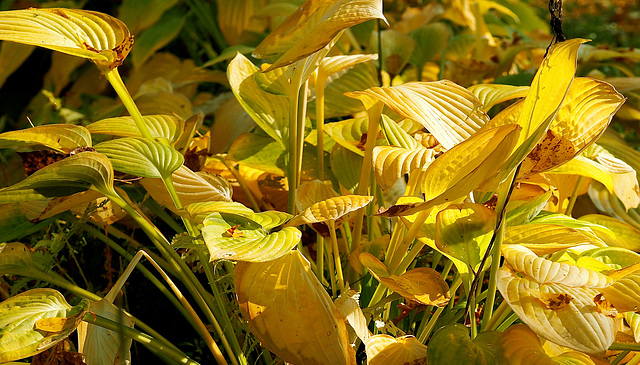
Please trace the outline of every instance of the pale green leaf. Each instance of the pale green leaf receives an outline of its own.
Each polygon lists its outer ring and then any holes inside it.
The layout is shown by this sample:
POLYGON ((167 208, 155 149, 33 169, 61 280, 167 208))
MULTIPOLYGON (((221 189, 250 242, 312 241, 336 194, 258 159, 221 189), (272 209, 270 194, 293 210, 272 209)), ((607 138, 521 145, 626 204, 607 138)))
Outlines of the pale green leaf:
POLYGON ((119 6, 117 18, 123 21, 129 28, 133 34, 137 34, 142 30, 149 27, 160 20, 163 13, 175 5, 179 0, 123 0, 121 5, 119 6))
POLYGON ((216 0, 217 8, 217 23, 225 39, 229 45, 237 45, 251 43, 255 39, 257 34, 263 33, 266 27, 269 22, 265 19, 261 19, 257 16, 264 8, 268 3, 264 0, 234 1, 216 0))
POLYGON ((396 75, 400 73, 409 61, 415 46, 415 42, 413 38, 394 29, 386 29, 379 32, 372 32, 368 44, 367 53, 378 53, 378 44, 381 43, 382 49, 382 69, 392 75, 396 75), (378 33, 382 38, 378 41, 378 33))
POLYGON ((532 223, 527 224, 510 226, 506 228, 505 235, 503 240, 504 244, 512 245, 521 245, 540 255, 553 253, 565 249, 582 245, 592 245, 602 247, 606 245, 604 241, 589 228, 573 228, 558 224, 532 223))
MULTIPOLYGON (((78 352, 84 354, 84 360, 86 364, 106 365, 110 365, 118 363, 123 363, 127 360, 130 360, 130 354, 129 350, 132 343, 132 339, 121 335, 114 331, 95 325, 83 321, 78 327, 78 352), (125 349, 125 358, 119 357, 123 348, 125 349), (124 338, 124 344, 121 343, 121 338, 124 338)), ((123 310, 103 299, 96 302, 91 302, 88 309, 92 313, 117 322, 126 327, 133 328, 135 321, 129 314, 123 312, 123 310)))
POLYGON ((332 149, 330 162, 332 171, 341 171, 336 177, 338 181, 344 188, 353 193, 357 192, 357 187, 359 183, 360 176, 360 172, 362 168, 363 160, 363 156, 352 151, 338 144, 332 149))
POLYGON ((339 144, 345 148, 361 156, 364 156, 364 143, 361 142, 362 137, 368 130, 368 117, 360 117, 358 118, 350 119, 338 122, 325 124, 325 132, 335 140, 339 144))
POLYGON ((429 365, 442 365, 455 363, 462 365, 483 364, 487 365, 495 363, 497 338, 501 334, 498 332, 483 332, 472 340, 469 336, 469 330, 466 326, 456 323, 441 328, 435 333, 431 339, 427 351, 429 365))
POLYGON ((620 220, 608 216, 597 214, 590 214, 580 217, 580 220, 593 223, 607 227, 615 234, 615 237, 603 234, 598 236, 609 246, 625 248, 633 251, 640 252, 640 231, 632 226, 620 220))
MULTIPOLYGON (((173 143, 178 140, 184 127, 184 122, 174 116, 168 115, 144 115, 143 120, 152 136, 155 138, 164 138, 173 143)), ((121 137, 142 137, 131 116, 113 118, 103 119, 88 125, 87 128, 92 134, 100 134, 111 135, 121 137)))
POLYGON ((401 127, 401 126, 386 115, 382 114, 380 121, 380 127, 385 137, 390 145, 404 148, 409 149, 415 149, 422 145, 401 127))
POLYGON ((186 218, 190 221, 198 224, 202 223, 207 216, 214 212, 231 213, 241 215, 253 214, 253 211, 242 204, 237 202, 221 201, 210 201, 208 202, 197 202, 186 205, 182 210, 178 211, 179 215, 186 218))
POLYGON ((163 14, 159 21, 143 31, 138 35, 136 35, 136 46, 132 52, 131 59, 135 69, 142 66, 151 55, 166 45, 177 36, 182 28, 187 17, 186 13, 178 8, 173 8, 163 14))
POLYGON ((449 26, 441 22, 427 24, 411 32, 410 35, 415 41, 415 47, 412 54, 411 53, 410 63, 421 69, 427 61, 440 58, 442 52, 447 46, 452 35, 452 32, 449 26))
POLYGON ((15 148, 39 145, 47 147, 63 153, 68 153, 77 148, 84 147, 91 147, 92 143, 91 136, 85 127, 68 124, 49 124, 21 130, 11 131, 0 134, 0 148, 15 148))

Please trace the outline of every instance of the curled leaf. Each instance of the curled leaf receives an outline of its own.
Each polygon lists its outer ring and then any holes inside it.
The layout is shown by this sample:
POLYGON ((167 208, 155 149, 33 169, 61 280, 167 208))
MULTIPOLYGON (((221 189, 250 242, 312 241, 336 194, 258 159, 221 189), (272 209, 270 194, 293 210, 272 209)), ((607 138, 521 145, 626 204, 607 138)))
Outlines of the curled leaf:
POLYGON ((367 365, 394 365, 415 364, 413 365, 427 364, 427 346, 418 341, 414 336, 404 336, 396 338, 382 334, 373 336, 366 344, 367 365))

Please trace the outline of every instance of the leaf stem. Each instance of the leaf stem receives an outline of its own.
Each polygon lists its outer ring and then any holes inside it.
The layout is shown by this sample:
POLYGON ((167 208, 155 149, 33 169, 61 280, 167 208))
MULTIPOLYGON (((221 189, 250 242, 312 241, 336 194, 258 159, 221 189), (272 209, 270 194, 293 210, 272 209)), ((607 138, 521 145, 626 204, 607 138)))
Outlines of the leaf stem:
POLYGON ((316 108, 316 120, 317 142, 318 177, 320 181, 324 181, 325 177, 324 176, 324 105, 325 89, 327 78, 327 76, 322 66, 320 66, 317 71, 315 90, 316 98, 315 102, 316 108))
POLYGON ((577 194, 581 183, 583 178, 580 174, 578 177, 575 185, 570 198, 569 203, 566 209, 565 214, 565 215, 570 216, 571 216, 573 208, 574 208, 577 198, 577 194))
POLYGON ((335 220, 331 220, 327 221, 327 225, 328 224, 331 237, 333 255, 337 274, 337 278, 341 293, 345 293, 345 286, 344 279, 340 257, 340 255, 336 233, 335 220))

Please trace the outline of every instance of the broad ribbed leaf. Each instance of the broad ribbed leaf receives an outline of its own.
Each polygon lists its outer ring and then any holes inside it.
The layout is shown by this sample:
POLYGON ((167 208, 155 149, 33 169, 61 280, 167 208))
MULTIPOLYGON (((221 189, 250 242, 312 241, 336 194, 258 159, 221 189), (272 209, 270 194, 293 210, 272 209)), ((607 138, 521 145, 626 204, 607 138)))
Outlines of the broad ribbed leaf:
POLYGON ((625 320, 628 324, 633 334, 634 338, 636 342, 640 342, 640 314, 632 312, 625 312, 624 315, 625 320))
POLYGON ((325 125, 325 132, 335 140, 340 145, 361 156, 364 156, 364 149, 363 136, 368 130, 368 117, 361 117, 332 123, 325 125))
POLYGON ((471 365, 490 365, 495 363, 496 351, 496 342, 501 333, 492 331, 480 333, 473 341, 469 336, 469 329, 463 325, 457 323, 440 328, 431 338, 427 352, 429 365, 446 365, 450 364, 471 365))
POLYGON ((539 284, 546 284, 555 283, 570 287, 603 288, 611 284, 614 280, 606 276, 593 270, 571 264, 555 262, 539 257, 530 250, 519 245, 506 245, 501 248, 505 261, 513 270, 526 276, 531 280, 539 284))
POLYGON ((449 149, 467 139, 484 125, 489 119, 487 115, 480 110, 481 104, 479 100, 466 89, 450 81, 444 80, 435 82, 412 82, 393 87, 377 87, 358 92, 347 93, 347 95, 362 100, 365 105, 372 105, 377 101, 381 101, 394 111, 404 117, 417 121, 427 128, 445 148, 449 149))
POLYGON ((606 245, 591 229, 579 229, 567 227, 563 225, 556 224, 531 223, 527 224, 510 226, 506 228, 503 243, 509 245, 521 245, 540 255, 553 253, 565 249, 581 245, 592 245, 602 247, 606 245))
POLYGON ((166 178, 184 164, 184 157, 178 151, 173 148, 157 142, 142 139, 126 137, 101 143, 95 146, 96 151, 104 154, 111 160, 114 170, 137 176, 149 178, 166 178))
POLYGON ((383 114, 380 121, 380 127, 385 137, 391 146, 400 147, 410 149, 414 149, 422 145, 419 142, 403 129, 401 128, 399 124, 394 121, 389 117, 387 115, 383 114))
POLYGON ((444 153, 428 166, 424 179, 423 191, 426 202, 407 205, 394 205, 381 215, 387 216, 412 214, 430 207, 448 202, 454 201, 481 187, 487 180, 493 178, 500 169, 512 150, 518 137, 520 127, 514 125, 492 128, 478 133, 444 153))
POLYGON ((45 200, 24 201, 19 203, 20 208, 26 218, 32 221, 36 221, 43 220, 69 210, 80 210, 83 212, 86 210, 89 203, 96 203, 101 198, 106 199, 101 193, 91 190, 87 190, 76 194, 45 200))
POLYGON ((0 244, 0 274, 5 275, 23 275, 30 270, 34 268, 34 263, 27 246, 19 242, 11 242, 9 243, 4 243, 0 244))
POLYGON ((289 119, 289 111, 290 103, 286 96, 279 95, 275 95, 263 90, 255 81, 254 75, 261 70, 252 64, 245 56, 238 54, 231 62, 227 70, 228 79, 233 92, 236 97, 245 110, 257 124, 263 130, 284 148, 288 145, 287 139, 289 135, 288 129, 289 119))
MULTIPOLYGON (((174 116, 168 115, 144 115, 143 120, 152 136, 155 138, 166 138, 169 142, 173 143, 177 141, 182 132, 184 126, 184 122, 174 116)), ((140 138, 142 136, 131 116, 103 119, 88 125, 87 128, 92 134, 102 134, 123 137, 136 137, 140 138)))
MULTIPOLYGON (((231 201, 232 189, 228 181, 220 176, 203 172, 195 173, 183 165, 172 174, 172 179, 179 198, 183 206, 200 202, 223 201, 231 201)), ((175 209, 175 206, 161 179, 143 178, 141 183, 153 198, 160 204, 170 209, 175 209)))
POLYGON ((0 303, 0 362, 7 362, 32 356, 43 351, 68 337, 76 328, 84 316, 88 302, 84 301, 74 307, 68 304, 62 295, 58 291, 51 289, 33 289, 12 297, 0 303))
POLYGON ((404 336, 396 338, 382 334, 373 336, 366 344, 367 365, 403 365, 407 364, 420 365, 427 365, 427 347, 419 341, 413 336, 404 336))
POLYGON ((65 196, 89 189, 97 191, 107 196, 112 196, 116 194, 113 188, 113 169, 110 161, 105 155, 95 152, 83 152, 71 156, 41 169, 20 182, 9 187, 0 190, 0 203, 34 200, 42 200, 55 197, 65 196))
POLYGON ((593 365, 595 364, 589 356, 585 354, 577 352, 566 352, 556 357, 552 357, 546 354, 537 335, 525 325, 521 324, 515 324, 504 331, 498 340, 497 358, 498 363, 503 364, 538 365, 552 365, 556 364, 577 365, 593 365))
POLYGON ((614 283, 607 287, 598 290, 605 296, 603 297, 609 302, 620 312, 624 312, 631 311, 636 312, 640 310, 640 272, 635 265, 631 267, 631 269, 636 267, 636 271, 631 273, 616 280, 614 283))
POLYGON ((371 19, 380 19, 386 22, 382 10, 382 0, 309 0, 272 32, 265 39, 253 52, 253 56, 257 58, 266 58, 281 55, 277 62, 272 65, 270 69, 285 66, 302 59, 321 49, 333 41, 336 36, 343 30, 371 19))
POLYGON ((523 322, 539 335, 559 345, 589 354, 603 355, 613 342, 616 330, 614 323, 614 319, 600 312, 594 302, 594 298, 599 294, 596 289, 580 287, 571 287, 560 284, 538 284, 529 277, 521 277, 506 265, 498 270, 498 288, 503 297, 523 322))
MULTIPOLYGON (((112 365, 118 363, 124 363, 126 359, 130 361, 130 349, 132 342, 131 338, 124 337, 125 344, 121 344, 121 340, 122 336, 116 332, 96 325, 90 324, 86 322, 82 322, 78 327, 78 352, 84 353, 84 360, 87 364, 106 365, 112 365), (122 347, 126 349, 125 354, 125 359, 119 357, 122 347)), ((103 298, 102 300, 95 302, 91 302, 88 309, 90 312, 105 318, 118 322, 127 327, 133 328, 135 322, 130 315, 122 312, 123 311, 103 298)))
POLYGON ((476 272, 491 240, 496 223, 496 212, 479 204, 469 203, 459 205, 452 205, 442 210, 437 214, 435 242, 439 250, 447 255, 460 260, 471 267, 476 272))
POLYGON ((628 146, 619 146, 624 142, 618 142, 607 145, 606 148, 611 149, 617 153, 624 152, 621 156, 624 160, 615 157, 609 151, 604 149, 599 146, 595 146, 593 154, 597 162, 604 170, 609 172, 613 180, 613 191, 624 205, 626 210, 640 206, 640 186, 638 185, 637 172, 640 166, 636 163, 639 153, 628 146), (628 164, 625 160, 627 160, 633 164, 628 164))
POLYGON ((234 279, 240 310, 250 329, 262 345, 286 361, 295 364, 321 365, 326 364, 349 365, 355 362, 355 355, 349 346, 348 335, 344 319, 311 269, 310 263, 295 249, 278 259, 261 263, 250 263, 240 262, 236 265, 234 279))
POLYGON ((52 124, 48 125, 38 126, 32 128, 21 130, 7 132, 0 134, 0 148, 14 148, 38 145, 44 146, 60 152, 67 153, 79 147, 91 147, 92 143, 90 134, 85 127, 68 124, 52 124))
POLYGON ((117 19, 103 13, 74 9, 46 8, 39 9, 29 8, 31 9, 7 11, 0 13, 0 39, 47 48, 72 55, 89 59, 100 66, 110 68, 114 68, 120 65, 126 57, 132 47, 133 39, 124 23, 117 19))
POLYGON ((435 150, 418 146, 414 149, 390 146, 376 146, 373 150, 373 167, 376 180, 379 186, 384 190, 389 189, 399 178, 416 169, 425 168, 435 160, 435 150))
POLYGON ((337 197, 340 195, 332 189, 333 188, 319 180, 311 180, 313 181, 306 182, 300 185, 296 191, 296 206, 299 211, 303 211, 318 202, 337 197))
POLYGON ((598 224, 607 227, 615 234, 615 238, 608 235, 598 235, 608 246, 625 248, 632 251, 640 252, 640 231, 632 226, 620 220, 608 216, 597 214, 591 214, 580 217, 580 220, 598 224))
MULTIPOLYGON (((349 117, 359 112, 365 111, 363 104, 359 101, 351 98, 345 98, 344 93, 356 90, 363 90, 372 87, 379 86, 376 68, 373 62, 365 62, 345 71, 339 72, 329 77, 325 89, 325 101, 324 105, 325 113, 325 118, 345 117, 349 117)), ((310 116, 316 116, 315 103, 308 104, 308 111, 310 116)))
POLYGON ((372 255, 368 253, 362 253, 359 257, 360 261, 379 282, 384 285, 390 290, 402 295, 405 299, 416 301, 425 305, 432 305, 440 307, 446 306, 450 299, 449 287, 438 272, 432 269, 424 267, 416 268, 408 271, 400 275, 390 275, 385 265, 372 255))
POLYGON ((549 171, 549 173, 556 174, 570 174, 584 176, 595 180, 601 183, 612 193, 614 192, 614 180, 613 178, 614 174, 610 173, 604 166, 595 161, 586 158, 580 155, 579 155, 572 158, 572 159, 560 166, 556 167, 549 171))
POLYGON ((308 224, 321 222, 325 222, 331 220, 335 221, 338 220, 347 214, 355 211, 369 204, 374 198, 370 196, 346 195, 331 198, 315 203, 289 221, 286 225, 291 227, 303 224, 308 224))
POLYGON ((297 228, 288 227, 276 232, 269 234, 269 229, 282 224, 285 217, 291 217, 282 212, 272 211, 245 216, 229 213, 213 213, 204 220, 202 233, 212 261, 222 259, 249 262, 262 262, 274 260, 286 254, 300 242, 301 233, 297 228))
POLYGON ((196 223, 202 223, 207 216, 215 212, 229 213, 243 215, 253 214, 253 211, 242 204, 237 202, 221 201, 211 201, 209 202, 196 202, 185 206, 182 210, 178 211, 178 214, 186 218, 190 221, 196 223))
POLYGON ((360 174, 363 163, 363 156, 339 145, 335 145, 331 153, 331 158, 330 162, 332 171, 341 171, 336 177, 341 186, 342 186, 350 192, 355 193, 359 184, 360 174))
POLYGON ((469 87, 468 90, 478 97, 483 106, 482 107, 482 111, 488 111, 497 104, 510 100, 518 98, 526 97, 529 91, 529 86, 517 86, 497 84, 477 84, 469 87))
MULTIPOLYGON (((355 54, 353 55, 344 55, 325 57, 322 61, 319 68, 319 72, 322 72, 325 76, 329 78, 328 82, 332 81, 332 75, 343 72, 353 67, 358 64, 378 59, 378 54, 355 54)), ((337 79, 341 75, 335 75, 337 79)))

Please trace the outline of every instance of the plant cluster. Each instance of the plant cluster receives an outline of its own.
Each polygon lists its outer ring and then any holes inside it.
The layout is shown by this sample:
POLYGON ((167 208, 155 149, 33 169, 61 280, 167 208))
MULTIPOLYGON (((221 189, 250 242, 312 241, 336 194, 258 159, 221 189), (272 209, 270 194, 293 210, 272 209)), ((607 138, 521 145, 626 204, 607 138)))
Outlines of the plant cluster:
MULTIPOLYGON (((138 342, 167 364, 190 364, 214 360, 219 364, 477 364, 510 363, 633 364, 640 362, 640 188, 636 174, 640 166, 640 154, 608 127, 614 118, 628 135, 640 116, 639 50, 598 47, 581 38, 552 37, 534 8, 520 0, 420 1, 344 0, 266 1, 130 1, 122 2, 117 17, 78 8, 47 7, 0 11, 0 79, 2 83, 40 46, 54 51, 44 88, 21 114, 32 126, 0 133, 8 185, 0 190, 0 288, 7 299, 0 303, 0 364, 33 356, 32 363, 130 364, 132 340, 138 342), (124 308, 120 292, 136 269, 201 339, 198 351, 187 351, 124 308), (100 294, 75 253, 82 249, 79 236, 106 246, 109 286, 100 294), (191 55, 187 60, 158 50, 169 44, 191 55), (128 263, 115 280, 112 261, 115 254, 128 263), (77 267, 86 285, 78 285, 62 266, 77 267), (66 339, 77 330, 77 348, 66 339)), ((18 119, 5 115, 2 123, 19 125, 18 119)))

